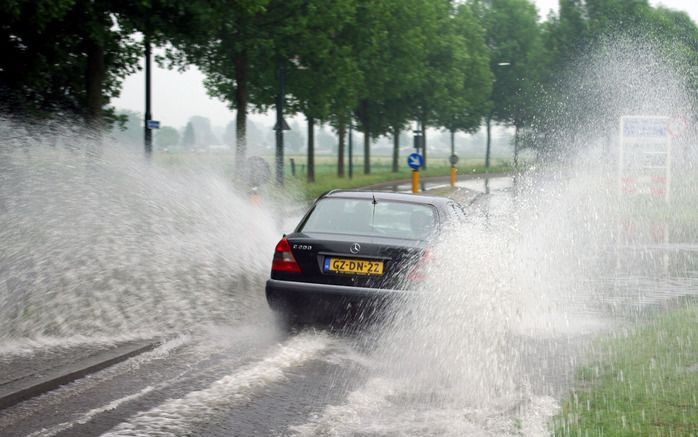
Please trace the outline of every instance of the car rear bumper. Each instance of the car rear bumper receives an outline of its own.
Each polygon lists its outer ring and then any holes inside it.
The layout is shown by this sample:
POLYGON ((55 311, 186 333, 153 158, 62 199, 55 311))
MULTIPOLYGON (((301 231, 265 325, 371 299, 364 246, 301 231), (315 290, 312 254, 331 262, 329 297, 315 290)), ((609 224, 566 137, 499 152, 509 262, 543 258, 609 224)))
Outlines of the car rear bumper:
POLYGON ((384 301, 402 296, 410 292, 403 290, 370 288, 301 282, 287 281, 271 279, 266 282, 266 295, 268 303, 273 307, 281 303, 288 304, 333 303, 357 302, 384 301))

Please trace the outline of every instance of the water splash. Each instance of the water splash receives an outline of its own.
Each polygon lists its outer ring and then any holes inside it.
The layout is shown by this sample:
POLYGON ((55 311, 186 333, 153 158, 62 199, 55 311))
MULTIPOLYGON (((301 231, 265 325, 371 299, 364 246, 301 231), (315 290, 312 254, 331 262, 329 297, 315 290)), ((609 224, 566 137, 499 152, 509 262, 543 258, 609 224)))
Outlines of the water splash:
POLYGON ((696 137, 692 131, 675 138, 673 170, 672 203, 645 197, 631 199, 619 196, 617 166, 618 126, 621 115, 667 115, 674 118, 691 115, 691 99, 681 69, 654 44, 620 38, 604 43, 579 62, 574 74, 563 83, 570 99, 550 107, 550 118, 558 121, 547 137, 548 145, 540 150, 550 160, 544 165, 533 163, 517 180, 515 189, 496 192, 470 215, 470 221, 445 233, 432 251, 426 281, 416 295, 405 300, 390 318, 371 357, 366 386, 350 394, 345 405, 329 406, 310 423, 296 429, 300 435, 350 434, 372 431, 379 435, 403 434, 408 435, 546 435, 548 421, 557 409, 557 401, 565 394, 590 337, 629 324, 644 314, 650 303, 674 301, 681 296, 698 294, 697 253, 685 249, 698 247, 697 226, 689 211, 698 205, 694 165, 696 137), (630 220, 638 228, 651 228, 658 219, 668 218, 670 236, 657 245, 650 232, 639 232, 631 239, 622 224, 630 220))
MULTIPOLYGON (((166 156, 149 163, 141 155, 105 140, 103 144, 74 135, 54 136, 34 138, 29 146, 6 141, 0 148, 0 244, 0 341, 10 344, 50 338, 150 336, 207 323, 233 323, 267 316, 260 284, 268 269, 268 259, 278 232, 269 206, 252 206, 245 195, 235 190, 219 158, 193 160, 184 164, 175 156, 166 156)), ((6 138, 27 139, 24 129, 2 122, 6 138)))

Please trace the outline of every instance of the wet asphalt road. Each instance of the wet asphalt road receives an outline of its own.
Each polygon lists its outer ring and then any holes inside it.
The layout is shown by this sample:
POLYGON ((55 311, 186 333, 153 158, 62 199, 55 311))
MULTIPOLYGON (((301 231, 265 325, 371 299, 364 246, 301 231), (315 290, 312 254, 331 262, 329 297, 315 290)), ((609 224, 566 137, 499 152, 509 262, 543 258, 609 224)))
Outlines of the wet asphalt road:
MULTIPOLYGON (((481 416, 468 417, 463 409, 453 410, 432 398, 436 394, 420 388, 410 388, 406 381, 390 373, 372 346, 375 333, 368 331, 331 332, 311 328, 289 335, 271 327, 238 327, 234 329, 221 328, 174 338, 151 351, 41 396, 0 412, 0 436, 151 436, 160 435, 183 436, 390 435, 458 435, 464 429, 473 429, 480 435, 515 435, 513 425, 531 399, 517 396, 481 416), (412 410, 417 419, 412 423, 403 421, 399 413, 412 410), (431 415, 447 415, 430 425, 431 415)), ((569 381, 572 346, 558 339, 532 342, 522 365, 527 368, 535 360, 538 379, 532 373, 528 381, 536 386, 537 400, 552 402, 543 392, 560 395, 560 389, 569 381)))
POLYGON ((4 411, 0 412, 0 435, 88 436, 105 434, 124 435, 286 435, 289 427, 295 423, 301 423, 311 412, 339 399, 352 386, 345 381, 359 382, 352 365, 343 363, 339 357, 352 340, 315 332, 303 332, 291 337, 273 329, 237 327, 229 330, 224 328, 171 339, 154 350, 4 411))
MULTIPOLYGON (((381 351, 382 326, 357 324, 340 331, 321 326, 308 327, 292 333, 278 327, 270 312, 262 310, 263 317, 250 324, 196 328, 184 334, 171 335, 155 349, 0 412, 0 436, 7 436, 288 436, 364 435, 369 436, 415 435, 518 435, 523 427, 527 435, 544 434, 545 423, 557 406, 555 399, 562 395, 569 382, 581 342, 567 337, 517 339, 516 354, 501 357, 511 362, 510 375, 494 375, 493 392, 502 388, 501 379, 512 378, 518 381, 493 402, 465 401, 449 393, 450 387, 434 387, 431 382, 412 384, 414 376, 401 373, 400 363, 391 362, 396 356, 395 349, 390 356, 381 351)), ((53 352, 50 347, 25 356, 29 362, 49 361, 66 355, 66 350, 53 352)), ((493 374, 465 377, 465 385, 484 386, 493 374)), ((77 346, 74 350, 86 354, 106 346, 77 346)), ((496 211, 503 206, 488 199, 487 208, 496 211)), ((403 356, 398 349, 397 357, 418 362, 420 357, 403 356)), ((263 282, 254 285, 262 296, 263 282)), ((471 190, 466 193, 468 200, 476 198, 471 190)), ((265 306, 261 297, 255 306, 265 306)))
MULTIPOLYGON (((504 338, 482 336, 483 355, 424 357, 431 344, 414 344, 407 338, 404 351, 400 350, 400 336, 386 336, 382 326, 357 324, 340 331, 319 327, 307 327, 291 334, 278 327, 264 304, 262 282, 250 285, 259 291, 259 317, 229 326, 207 326, 168 336, 155 349, 0 412, 0 436, 446 436, 547 435, 547 423, 569 388, 577 364, 581 361, 588 338, 605 327, 594 315, 562 321, 569 329, 554 332, 526 327, 504 338), (447 367, 450 358, 458 358, 461 367, 447 367), (433 363, 445 362, 445 368, 429 367, 433 363), (489 339, 501 342, 490 350, 489 339)), ((474 207, 487 208, 489 219, 508 214, 509 204, 505 194, 477 198, 474 207)), ((24 355, 29 360, 51 360, 53 345, 24 355)), ((430 340, 448 345, 450 338, 440 338, 438 331, 435 337, 415 335, 415 342, 430 340)), ((468 182, 469 199, 478 188, 474 182, 468 182)), ((96 349, 104 346, 83 346, 96 349)))

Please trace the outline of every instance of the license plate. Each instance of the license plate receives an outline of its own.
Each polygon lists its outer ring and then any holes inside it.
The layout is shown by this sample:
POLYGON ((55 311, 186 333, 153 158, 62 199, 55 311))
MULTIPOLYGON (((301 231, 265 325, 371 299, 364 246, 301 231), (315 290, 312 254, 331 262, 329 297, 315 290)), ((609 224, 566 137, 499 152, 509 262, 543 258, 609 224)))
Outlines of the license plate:
POLYGON ((362 260, 327 257, 326 256, 324 264, 324 270, 337 273, 346 274, 373 275, 383 275, 384 263, 383 261, 362 260))

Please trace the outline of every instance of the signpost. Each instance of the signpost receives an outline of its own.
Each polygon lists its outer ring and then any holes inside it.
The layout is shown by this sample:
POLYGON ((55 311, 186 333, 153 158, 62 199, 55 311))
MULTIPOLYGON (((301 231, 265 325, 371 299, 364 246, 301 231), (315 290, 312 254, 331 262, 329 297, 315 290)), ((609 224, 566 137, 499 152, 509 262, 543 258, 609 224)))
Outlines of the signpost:
POLYGON ((416 152, 420 152, 419 151, 423 146, 423 138, 422 133, 419 129, 414 131, 413 142, 413 146, 416 152))
POLYGON ((419 189, 419 169, 424 165, 423 156, 416 152, 410 154, 407 158, 407 165, 413 170, 412 175, 412 193, 417 193, 419 189))
MULTIPOLYGON (((282 118, 281 120, 282 122, 282 129, 285 131, 290 131, 291 129, 286 120, 282 118)), ((278 122, 276 122, 272 129, 275 131, 278 130, 278 122)))
POLYGON ((152 130, 149 126, 152 117, 151 110, 151 45, 148 31, 144 33, 145 57, 145 106, 144 121, 145 119, 144 128, 144 143, 145 155, 149 158, 152 154, 152 130))
MULTIPOLYGON (((620 198, 630 201, 634 199, 642 200, 643 208, 649 212, 654 210, 658 212, 670 203, 672 153, 672 137, 681 126, 673 123, 671 118, 666 116, 624 116, 620 118, 619 135, 618 164, 618 193, 620 198)), ((621 244, 631 246, 663 243, 667 244, 669 240, 669 227, 667 222, 662 219, 636 221, 632 215, 619 222, 619 234, 621 244)), ((668 269, 668 254, 664 253, 664 269, 668 269)), ((622 259, 618 256, 616 262, 618 269, 622 259)), ((632 207, 627 211, 634 211, 632 207)), ((663 214, 657 214, 658 218, 663 214)))
POLYGON ((671 166, 671 139, 670 118, 662 116, 622 116, 620 122, 620 132, 618 168, 618 188, 619 194, 626 197, 647 196, 662 198, 668 204, 670 200, 671 166))
POLYGON ((455 187, 456 180, 457 176, 457 171, 456 164, 458 163, 459 159, 459 158, 456 154, 452 154, 449 158, 449 161, 451 165, 450 174, 450 184, 452 188, 455 187))
POLYGON ((147 120, 146 122, 148 130, 149 129, 159 129, 160 127, 160 121, 156 120, 147 120))

